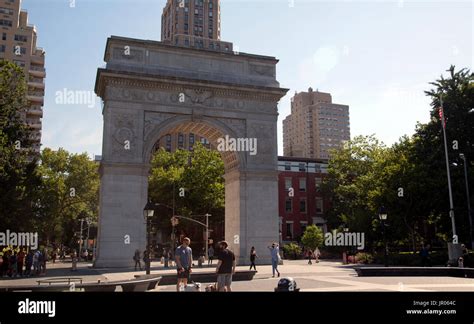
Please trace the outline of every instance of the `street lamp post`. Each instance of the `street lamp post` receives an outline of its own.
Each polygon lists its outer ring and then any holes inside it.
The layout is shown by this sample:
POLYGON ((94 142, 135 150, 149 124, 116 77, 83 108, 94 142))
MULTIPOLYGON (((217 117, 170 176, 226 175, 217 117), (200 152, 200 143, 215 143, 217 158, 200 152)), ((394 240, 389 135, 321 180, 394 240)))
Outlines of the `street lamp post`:
MULTIPOLYGON (((349 250, 347 249, 342 253, 345 254, 345 258, 343 254, 343 261, 344 264, 348 264, 349 262, 349 258, 348 253, 349 255, 349 250)), ((349 231, 349 229, 347 225, 345 224, 343 224, 342 228, 344 233, 348 233, 349 231)), ((353 257, 354 259, 354 264, 355 262, 355 253, 353 257)))
POLYGON ((87 233, 86 240, 84 242, 84 249, 87 250, 88 250, 88 246, 90 231, 90 226, 92 222, 91 221, 89 217, 86 218, 87 227, 88 225, 87 229, 87 233))
POLYGON ((473 224, 471 207, 470 200, 470 196, 468 180, 467 160, 465 155, 461 152, 460 157, 463 161, 464 165, 465 180, 466 192, 468 211, 468 216, 470 227, 470 229, 471 249, 474 248, 474 239, 473 224))
POLYGON ((209 248, 209 243, 208 245, 209 239, 209 218, 211 215, 207 213, 205 214, 206 220, 206 233, 205 242, 206 256, 206 260, 209 260, 208 250, 209 248))
POLYGON ((442 126, 444 140, 445 152, 446 163, 448 183, 450 210, 449 214, 451 219, 453 236, 453 244, 458 244, 457 233, 456 231, 455 220, 454 206, 452 189, 451 180, 450 170, 449 157, 447 141, 446 130, 446 123, 444 109, 444 104, 442 96, 440 96, 440 114, 442 126))
POLYGON ((80 231, 79 242, 79 251, 78 258, 80 262, 82 255, 82 248, 83 240, 82 242, 83 236, 83 226, 84 218, 82 218, 81 221, 80 231))
POLYGON ((146 274, 149 275, 151 271, 151 246, 150 239, 151 235, 150 233, 151 229, 150 222, 151 219, 154 215, 154 209, 155 205, 150 202, 152 201, 149 201, 144 208, 143 214, 147 225, 147 247, 146 252, 147 256, 145 260, 146 260, 146 274))
POLYGON ((379 218, 381 222, 382 226, 384 241, 384 261, 385 267, 388 267, 388 250, 386 236, 386 231, 385 229, 386 225, 385 223, 388 217, 388 215, 384 207, 383 206, 380 210, 379 214, 379 218))

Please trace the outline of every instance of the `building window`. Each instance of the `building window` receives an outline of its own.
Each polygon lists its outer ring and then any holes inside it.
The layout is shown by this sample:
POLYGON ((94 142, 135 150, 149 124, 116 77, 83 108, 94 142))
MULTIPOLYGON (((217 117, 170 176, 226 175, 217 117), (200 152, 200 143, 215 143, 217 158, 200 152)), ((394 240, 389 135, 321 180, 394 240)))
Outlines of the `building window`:
POLYGON ((321 192, 322 182, 322 178, 320 177, 316 177, 315 180, 315 186, 316 192, 321 192))
POLYGON ((301 221, 300 224, 301 231, 301 235, 303 235, 306 230, 307 226, 308 226, 308 222, 304 221, 301 221))
POLYGON ((7 35, 8 34, 4 33, 2 35, 2 40, 5 41, 7 40, 7 35))
POLYGON ((6 46, 4 45, 0 45, 0 53, 4 53, 6 49, 6 46))
POLYGON ((300 172, 304 172, 306 171, 306 167, 305 163, 299 163, 299 170, 300 172))
POLYGON ((292 179, 290 178, 285 178, 285 190, 288 191, 292 186, 292 179))
POLYGON ((299 207, 300 213, 305 213, 307 212, 307 208, 306 199, 301 199, 300 202, 300 209, 299 207))
POLYGON ((285 171, 291 171, 291 163, 290 162, 286 162, 285 165, 285 171))
POLYGON ((18 60, 14 60, 14 63, 19 66, 21 67, 25 67, 26 65, 27 64, 23 61, 18 60))
POLYGON ((170 134, 166 135, 166 141, 167 143, 171 143, 171 141, 172 139, 170 134))
POLYGON ((287 239, 292 239, 293 237, 293 222, 287 222, 286 225, 286 235, 287 239))
POLYGON ((12 27, 12 21, 3 19, 0 19, 0 26, 3 26, 12 27))
POLYGON ((321 198, 316 198, 316 213, 318 214, 322 214, 324 212, 323 207, 323 199, 321 198))
POLYGON ((194 145, 195 143, 195 136, 192 132, 189 136, 189 143, 190 145, 194 145))
POLYGON ((286 198, 285 205, 285 210, 287 213, 291 213, 292 211, 292 199, 290 198, 286 198))
POLYGON ((6 8, 0 7, 0 13, 3 14, 9 15, 13 15, 13 13, 14 13, 12 9, 8 8, 6 8))
POLYGON ((306 192, 306 179, 304 178, 300 178, 299 181, 299 191, 302 192, 306 192))

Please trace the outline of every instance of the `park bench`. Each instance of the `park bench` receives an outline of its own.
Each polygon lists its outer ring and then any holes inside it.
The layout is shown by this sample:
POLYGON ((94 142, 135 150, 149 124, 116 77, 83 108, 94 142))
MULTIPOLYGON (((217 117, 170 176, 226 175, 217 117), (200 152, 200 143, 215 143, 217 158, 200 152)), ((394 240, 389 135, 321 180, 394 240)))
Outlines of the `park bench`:
POLYGON ((74 283, 78 282, 82 284, 83 279, 78 277, 66 277, 62 278, 54 278, 39 280, 37 280, 38 285, 40 285, 43 283, 48 283, 49 285, 58 283, 59 284, 63 284, 67 283, 68 287, 73 281, 74 283))
MULTIPOLYGON (((215 283, 217 280, 217 275, 214 270, 213 272, 193 272, 191 275, 191 279, 193 282, 206 283, 215 283)), ((233 276, 232 280, 236 282, 239 281, 248 281, 252 280, 256 273, 256 271, 237 271, 233 276)), ((177 274, 170 274, 168 275, 163 275, 159 283, 159 286, 176 285, 177 283, 177 274)))

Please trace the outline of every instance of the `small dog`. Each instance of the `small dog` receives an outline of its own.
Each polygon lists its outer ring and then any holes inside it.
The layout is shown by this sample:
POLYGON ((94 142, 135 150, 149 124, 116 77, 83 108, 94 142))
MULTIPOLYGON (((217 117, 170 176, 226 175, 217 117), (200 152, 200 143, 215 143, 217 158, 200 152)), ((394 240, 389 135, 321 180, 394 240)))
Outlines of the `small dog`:
POLYGON ((201 283, 192 283, 185 286, 185 291, 188 292, 201 292, 201 283))
POLYGON ((206 292, 216 292, 217 290, 217 285, 215 284, 210 284, 212 285, 208 285, 205 289, 206 292))

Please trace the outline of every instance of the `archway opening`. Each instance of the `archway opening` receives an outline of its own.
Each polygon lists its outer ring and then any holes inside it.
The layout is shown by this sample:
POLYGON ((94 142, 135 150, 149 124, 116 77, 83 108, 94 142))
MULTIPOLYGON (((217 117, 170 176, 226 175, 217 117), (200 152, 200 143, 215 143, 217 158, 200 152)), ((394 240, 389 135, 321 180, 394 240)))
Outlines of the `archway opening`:
POLYGON ((167 126, 159 125, 148 146, 151 152, 149 156, 150 168, 148 183, 148 199, 155 204, 156 208, 154 218, 148 225, 149 244, 155 258, 169 255, 168 250, 173 254, 175 249, 184 237, 189 237, 192 243, 193 255, 196 259, 208 255, 209 250, 217 252, 217 242, 233 236, 229 231, 234 227, 226 223, 239 222, 239 208, 232 208, 232 202, 240 202, 240 191, 230 190, 232 185, 225 179, 226 175, 239 172, 242 156, 236 151, 216 150, 219 146, 219 141, 232 135, 218 125, 200 121, 169 122, 167 126))

